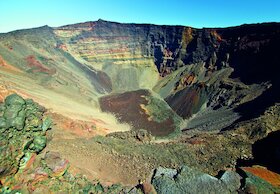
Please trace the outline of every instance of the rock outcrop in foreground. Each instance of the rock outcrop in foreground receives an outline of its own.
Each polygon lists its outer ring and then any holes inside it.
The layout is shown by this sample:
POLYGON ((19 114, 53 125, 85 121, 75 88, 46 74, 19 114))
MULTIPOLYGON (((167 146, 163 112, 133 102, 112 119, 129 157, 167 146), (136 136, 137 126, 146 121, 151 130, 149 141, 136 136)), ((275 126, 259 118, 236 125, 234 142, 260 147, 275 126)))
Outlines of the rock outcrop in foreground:
MULTIPOLYGON (((237 193, 260 194, 264 193, 271 194, 280 192, 280 175, 260 166, 246 167, 239 167, 220 173, 222 176, 212 176, 185 165, 177 169, 157 167, 151 179, 134 186, 126 186, 119 184, 114 184, 110 186, 104 186, 97 180, 91 180, 79 173, 80 171, 70 164, 68 160, 61 157, 61 153, 52 151, 44 151, 50 137, 47 132, 52 128, 52 120, 46 115, 46 109, 36 103, 30 99, 24 99, 17 94, 13 94, 8 96, 0 106, 0 128, 1 132, 0 141, 0 191, 5 194, 12 193, 56 193, 60 192, 73 193, 109 193, 113 194, 117 193, 138 194, 167 194, 172 193, 176 194, 209 193, 226 194, 237 193)), ((106 147, 106 142, 113 145, 121 139, 128 141, 132 141, 140 147, 147 146, 145 152, 148 152, 157 147, 151 143, 155 140, 150 133, 144 130, 113 134, 106 137, 100 137, 99 143, 102 144, 102 138, 104 142, 103 146, 106 147)), ((275 114, 279 114, 278 109, 275 107, 265 115, 259 119, 263 119, 268 126, 263 127, 269 130, 273 130, 270 125, 274 120, 267 120, 267 114, 270 115, 276 110, 275 114)), ((187 148, 194 149, 192 146, 198 146, 203 142, 199 137, 184 140, 192 145, 187 148)), ((246 134, 252 138, 257 138, 265 134, 246 134)), ((117 156, 118 148, 124 145, 117 145, 114 152, 116 158, 117 156)), ((223 138, 232 135, 231 131, 227 131, 223 138)), ((134 147, 133 155, 138 151, 134 147)), ((244 131, 238 131, 245 136, 244 131)), ((199 152, 203 152, 202 146, 199 152)), ((204 150, 204 156, 208 155, 204 150)), ((252 128, 250 132, 255 132, 252 128)), ((176 150, 176 145, 172 148, 176 150)), ((221 139, 223 143, 226 140, 221 139)), ((186 143, 183 148, 186 149, 186 143)))
POLYGON ((264 193, 271 194, 280 192, 280 176, 262 167, 240 168, 240 174, 232 171, 225 171, 220 178, 217 178, 190 168, 188 166, 184 166, 177 170, 175 169, 169 169, 160 167, 156 170, 152 180, 152 184, 153 184, 158 194, 168 194, 170 193, 179 194, 183 193, 188 194, 196 193, 198 194, 211 193, 220 194, 243 193, 260 193, 258 194, 264 193))
POLYGON ((237 193, 241 185, 240 181, 241 177, 237 173, 228 171, 225 172, 220 179, 211 176, 192 169, 186 166, 184 166, 178 170, 170 169, 158 168, 153 178, 152 182, 158 192, 158 193, 162 193, 166 194, 171 193, 190 193, 188 194, 195 193, 218 193, 222 194, 231 193, 237 193))
POLYGON ((117 184, 107 188, 98 183, 94 184, 81 175, 77 174, 73 175, 68 160, 61 158, 60 154, 56 152, 42 152, 46 146, 47 142, 47 131, 51 128, 52 122, 50 118, 45 115, 45 109, 30 99, 25 100, 20 96, 16 94, 12 94, 5 99, 4 103, 0 104, 0 185, 0 193, 8 194, 9 193, 55 193, 59 192, 76 193, 119 193, 123 188, 117 184))
POLYGON ((43 116, 45 109, 34 102, 30 99, 26 100, 16 94, 12 94, 6 98, 4 103, 0 105, 0 126, 1 134, 0 139, 1 143, 0 168, 0 178, 10 175, 14 175, 19 169, 26 167, 28 161, 33 154, 38 154, 45 148, 47 140, 46 136, 46 132, 51 126, 51 120, 47 117, 44 118, 43 116))
POLYGON ((100 20, 93 22, 89 22, 53 28, 46 26, 38 28, 0 34, 0 102, 4 101, 0 106, 0 171, 1 191, 5 193, 20 191, 24 193, 64 192, 121 193, 145 192, 172 193, 204 192, 225 193, 239 192, 252 193, 279 193, 279 172, 280 87, 279 68, 280 23, 253 24, 227 28, 207 28, 199 29, 183 26, 162 26, 146 24, 124 24, 100 20), (158 169, 152 180, 154 187, 147 181, 133 188, 139 179, 144 180, 160 166, 179 170, 158 169), (99 179, 102 184, 79 175, 80 171, 99 179), (21 94, 35 100, 25 99, 13 93, 21 94), (252 165, 262 165, 268 169, 259 168, 252 165), (130 186, 113 185, 120 182, 130 186), (103 182, 114 184, 109 186, 104 186, 103 182), (218 176, 222 171, 227 171, 222 176, 218 176))

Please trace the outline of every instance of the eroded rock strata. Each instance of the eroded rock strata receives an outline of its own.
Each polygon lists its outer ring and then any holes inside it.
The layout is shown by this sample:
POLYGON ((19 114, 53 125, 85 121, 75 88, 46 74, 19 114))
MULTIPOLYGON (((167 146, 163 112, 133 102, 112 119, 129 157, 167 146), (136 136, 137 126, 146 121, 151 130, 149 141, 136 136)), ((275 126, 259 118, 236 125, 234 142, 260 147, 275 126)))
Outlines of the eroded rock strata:
POLYGON ((193 173, 195 178, 202 176, 210 177, 211 181, 197 187, 205 188, 213 180, 217 192, 234 192, 261 193, 278 192, 277 177, 272 180, 266 178, 270 170, 279 174, 279 145, 278 147, 280 115, 279 108, 280 94, 278 90, 280 83, 278 74, 280 57, 278 46, 280 42, 280 23, 269 23, 246 25, 227 28, 207 28, 199 29, 183 26, 162 26, 147 24, 124 24, 100 20, 93 22, 89 22, 53 28, 47 26, 43 27, 0 34, 0 99, 3 103, 0 107, 1 153, 0 169, 2 189, 33 191, 37 188, 48 191, 43 185, 51 185, 51 190, 57 188, 69 191, 98 192, 132 192, 149 190, 163 193, 169 189, 160 181, 167 180, 165 176, 153 182, 150 176, 151 172, 160 166, 167 168, 176 168, 176 176, 167 179, 177 192, 183 192, 181 182, 175 178, 187 169, 188 175, 193 173), (240 175, 242 179, 231 187, 224 187, 223 178, 218 176, 220 171, 229 169, 240 175), (76 176, 71 168, 77 169, 88 176, 100 180, 104 185, 76 176), (257 164, 266 166, 268 171, 257 168, 237 168, 241 166, 251 166, 257 164), (135 188, 129 190, 141 179, 149 180, 135 188), (18 186, 17 181, 28 184, 27 188, 18 186), (130 187, 110 186, 119 182, 130 187), (51 119, 54 123, 52 131, 48 132, 51 119), (12 93, 17 93, 32 100, 26 100, 12 93), (35 183, 29 177, 35 177, 35 183), (151 180, 155 188, 150 185, 151 180))

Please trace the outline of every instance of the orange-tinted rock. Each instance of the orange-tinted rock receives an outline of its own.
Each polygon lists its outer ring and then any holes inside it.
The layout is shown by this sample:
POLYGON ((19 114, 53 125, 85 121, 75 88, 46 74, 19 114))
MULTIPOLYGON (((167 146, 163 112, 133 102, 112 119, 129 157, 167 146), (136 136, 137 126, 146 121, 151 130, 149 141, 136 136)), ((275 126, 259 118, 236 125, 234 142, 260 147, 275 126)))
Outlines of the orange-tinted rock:
POLYGON ((223 40, 221 36, 216 32, 218 31, 212 30, 211 33, 211 35, 215 37, 219 42, 222 42, 223 40))
POLYGON ((3 59, 1 55, 0 56, 0 67, 2 67, 9 70, 20 72, 20 70, 9 64, 3 59))
POLYGON ((12 94, 16 92, 13 90, 9 90, 6 85, 0 85, 0 102, 4 102, 4 99, 11 94, 12 94))
POLYGON ((146 182, 142 184, 142 187, 144 194, 156 194, 157 193, 154 187, 151 183, 146 182))
POLYGON ((241 169, 250 173, 254 175, 263 179, 268 182, 274 186, 279 187, 280 185, 280 175, 265 168, 261 167, 242 167, 241 169))
POLYGON ((26 59, 28 66, 32 68, 32 72, 34 73, 37 72, 41 72, 46 73, 52 75, 56 73, 56 70, 54 69, 47 68, 47 67, 43 65, 40 61, 37 60, 35 56, 31 55, 30 55, 26 57, 26 59))
POLYGON ((191 138, 187 140, 186 139, 186 143, 188 143, 194 145, 198 145, 205 144, 205 141, 203 139, 194 137, 195 138, 191 138))
POLYGON ((195 75, 192 74, 188 75, 190 74, 187 75, 181 79, 181 85, 184 86, 190 85, 194 82, 195 78, 195 75))
POLYGON ((49 176, 48 175, 44 170, 43 168, 39 167, 37 168, 36 168, 34 173, 32 175, 31 173, 32 181, 31 185, 35 185, 37 183, 45 180, 48 179, 49 176))
POLYGON ((28 160, 24 166, 24 169, 28 170, 28 168, 29 170, 35 161, 37 154, 35 153, 31 153, 30 159, 28 160))
POLYGON ((68 49, 66 45, 65 44, 61 44, 56 47, 65 51, 68 51, 68 49))

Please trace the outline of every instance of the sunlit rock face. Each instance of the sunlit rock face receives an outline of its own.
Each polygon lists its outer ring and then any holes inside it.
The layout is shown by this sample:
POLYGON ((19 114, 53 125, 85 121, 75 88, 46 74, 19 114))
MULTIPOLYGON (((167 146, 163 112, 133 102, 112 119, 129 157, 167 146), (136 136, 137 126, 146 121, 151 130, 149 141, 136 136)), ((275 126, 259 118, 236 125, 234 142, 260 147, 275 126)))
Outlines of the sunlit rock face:
POLYGON ((279 62, 280 24, 276 23, 249 25, 228 28, 202 29, 180 26, 161 26, 146 24, 122 24, 100 20, 95 22, 89 22, 53 28, 46 26, 32 29, 0 34, 0 132, 0 180, 1 191, 7 193, 23 189, 39 193, 60 192, 103 193, 122 193, 122 186, 103 187, 100 183, 91 184, 86 178, 77 175, 85 173, 106 183, 136 184, 146 178, 156 169, 151 183, 144 183, 136 188, 142 188, 160 193, 181 193, 207 191, 222 193, 246 192, 251 193, 279 193, 279 176, 271 171, 279 172, 279 129, 280 123, 279 62), (230 171, 240 166, 250 166, 256 164, 267 166, 268 170, 261 167, 241 168, 239 175, 230 171), (220 177, 213 177, 221 171, 227 171, 220 177), (46 131, 52 126, 52 130, 46 131))
MULTIPOLYGON (((182 26, 160 26, 148 24, 124 24, 99 20, 95 22, 89 22, 53 28, 46 26, 34 29, 18 31, 0 35, 1 81, 9 86, 9 90, 17 89, 22 93, 46 104, 46 108, 52 108, 56 112, 83 120, 90 120, 94 118, 102 121, 102 127, 111 131, 133 128, 138 124, 114 117, 109 110, 103 113, 100 107, 100 99, 107 95, 120 94, 145 89, 157 98, 165 100, 175 114, 180 117, 181 123, 176 126, 186 131, 191 129, 206 130, 220 130, 230 125, 238 119, 248 119, 259 115, 268 107, 279 101, 279 93, 277 89, 279 82, 278 74, 280 57, 277 48, 280 42, 279 36, 280 25, 276 23, 249 25, 227 28, 205 29, 198 29, 182 26), (31 86, 36 88, 35 92, 31 86), (124 126, 128 123, 130 127, 124 126)), ((149 127, 149 122, 142 124, 149 127)), ((141 109, 140 104, 137 108, 141 109)))

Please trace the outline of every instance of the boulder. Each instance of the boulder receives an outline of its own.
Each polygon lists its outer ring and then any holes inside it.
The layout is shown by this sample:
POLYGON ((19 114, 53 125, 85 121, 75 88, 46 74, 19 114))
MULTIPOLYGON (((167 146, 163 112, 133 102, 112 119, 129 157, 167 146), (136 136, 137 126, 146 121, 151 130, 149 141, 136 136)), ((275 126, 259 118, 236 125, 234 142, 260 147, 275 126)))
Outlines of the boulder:
POLYGON ((13 94, 9 95, 7 98, 6 96, 5 102, 6 106, 14 105, 18 105, 21 106, 25 104, 25 100, 20 96, 16 94, 13 94))
POLYGON ((5 119, 0 117, 0 130, 1 128, 6 129, 7 127, 7 123, 5 119))
POLYGON ((3 118, 9 119, 13 119, 17 117, 19 113, 22 109, 22 106, 20 105, 8 105, 6 109, 3 116, 5 117, 3 118))
POLYGON ((43 131, 47 131, 50 127, 51 129, 52 121, 49 117, 48 117, 47 117, 43 119, 42 128, 43 131))
POLYGON ((25 117, 17 117, 13 119, 10 119, 8 120, 9 124, 10 127, 14 127, 19 130, 22 130, 24 128, 25 122, 25 117))
POLYGON ((47 139, 46 138, 45 136, 36 136, 33 141, 34 142, 30 145, 29 149, 30 149, 35 152, 38 153, 40 152, 45 148, 47 139))
POLYGON ((240 182, 240 177, 237 173, 233 172, 226 172, 220 179, 198 171, 190 168, 186 166, 182 166, 180 169, 176 170, 159 167, 156 171, 152 179, 152 183, 156 189, 157 193, 162 194, 172 193, 174 194, 178 193, 179 194, 183 193, 187 194, 198 193, 196 194, 203 193, 219 193, 224 194, 229 193, 236 193, 241 185, 240 182))
POLYGON ((67 170, 69 166, 69 164, 68 160, 64 159, 61 158, 59 153, 57 152, 47 152, 45 155, 45 161, 47 166, 52 172, 53 173, 49 175, 52 177, 59 177, 63 175, 67 170))

